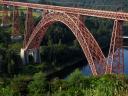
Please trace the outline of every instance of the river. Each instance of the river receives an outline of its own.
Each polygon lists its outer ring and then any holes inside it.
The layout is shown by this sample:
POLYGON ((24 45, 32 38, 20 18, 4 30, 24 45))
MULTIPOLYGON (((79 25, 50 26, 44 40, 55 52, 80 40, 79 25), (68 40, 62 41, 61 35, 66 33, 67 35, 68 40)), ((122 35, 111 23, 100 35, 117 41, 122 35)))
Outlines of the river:
MULTIPOLYGON (((128 50, 124 49, 124 73, 127 74, 128 74, 128 50)), ((81 72, 85 75, 91 75, 92 73, 91 74, 91 70, 89 66, 89 65, 85 66, 84 65, 81 69, 80 67, 81 72)))

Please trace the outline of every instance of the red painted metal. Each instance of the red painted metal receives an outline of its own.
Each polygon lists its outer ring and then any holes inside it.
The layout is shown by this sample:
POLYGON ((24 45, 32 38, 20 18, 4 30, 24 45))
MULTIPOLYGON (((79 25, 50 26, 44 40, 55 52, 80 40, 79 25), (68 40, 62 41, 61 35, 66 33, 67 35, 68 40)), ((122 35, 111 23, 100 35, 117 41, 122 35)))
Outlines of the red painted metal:
POLYGON ((3 5, 3 12, 1 12, 2 14, 2 22, 3 26, 4 26, 8 25, 9 21, 9 17, 8 14, 9 16, 8 11, 5 5, 3 5))
POLYGON ((121 47, 123 47, 123 35, 122 28, 123 22, 118 20, 115 20, 114 23, 112 35, 110 47, 108 58, 108 62, 106 63, 108 63, 108 67, 107 71, 108 73, 112 73, 123 74, 124 72, 124 51, 122 50, 125 50, 121 47))
POLYGON ((20 29, 19 25, 20 27, 19 18, 19 14, 18 7, 14 7, 13 14, 13 22, 12 29, 13 27, 12 35, 14 38, 20 35, 20 29))
POLYGON ((122 31, 122 21, 128 21, 128 13, 122 12, 117 12, 107 11, 88 9, 78 8, 64 7, 48 5, 36 4, 30 3, 26 3, 7 1, 1 1, 0 4, 3 5, 10 6, 14 6, 16 10, 15 9, 14 14, 13 23, 14 21, 13 28, 13 34, 17 34, 15 33, 19 32, 19 20, 18 18, 19 14, 17 8, 18 7, 25 7, 27 8, 25 28, 24 48, 25 52, 26 51, 30 49, 35 49, 40 47, 40 45, 41 41, 45 34, 49 26, 54 23, 58 21, 64 23, 73 33, 76 37, 80 44, 87 59, 93 74, 94 75, 101 75, 107 73, 112 73, 123 74, 124 72, 124 54, 122 46, 123 46, 122 31), (83 23, 82 21, 84 21, 86 16, 91 16, 95 17, 104 18, 115 20, 114 23, 112 35, 111 40, 110 49, 109 53, 108 58, 106 58, 101 50, 100 46, 98 44, 95 39, 87 28, 83 23), (33 28, 33 22, 32 13, 32 9, 39 9, 44 11, 42 11, 43 13, 42 18, 35 28, 33 28))
POLYGON ((104 74, 105 72, 106 63, 105 58, 98 44, 95 40, 94 38, 86 27, 79 19, 77 16, 70 14, 68 14, 57 12, 53 13, 49 13, 45 16, 42 19, 35 28, 30 38, 29 39, 28 43, 25 48, 26 50, 29 49, 39 48, 40 44, 41 41, 44 36, 46 31, 49 26, 55 22, 57 22, 58 21, 63 23, 69 27, 76 37, 79 42, 88 61, 88 63, 89 63, 93 74, 96 75, 100 74, 104 74))
POLYGON ((30 8, 28 8, 26 14, 25 28, 25 32, 24 36, 25 34, 24 39, 24 48, 28 42, 29 38, 30 37, 33 30, 34 25, 33 22, 33 18, 32 9, 30 8))
POLYGON ((28 3, 17 2, 7 1, 2 1, 4 2, 0 2, 0 4, 4 5, 2 4, 8 5, 22 7, 37 9, 41 9, 41 10, 45 9, 53 11, 52 10, 59 12, 62 12, 75 14, 89 16, 97 17, 102 18, 114 19, 115 21, 115 19, 119 20, 128 21, 128 13, 122 12, 105 11, 99 10, 88 9, 78 8, 68 7, 64 7, 49 5, 38 4, 28 3))

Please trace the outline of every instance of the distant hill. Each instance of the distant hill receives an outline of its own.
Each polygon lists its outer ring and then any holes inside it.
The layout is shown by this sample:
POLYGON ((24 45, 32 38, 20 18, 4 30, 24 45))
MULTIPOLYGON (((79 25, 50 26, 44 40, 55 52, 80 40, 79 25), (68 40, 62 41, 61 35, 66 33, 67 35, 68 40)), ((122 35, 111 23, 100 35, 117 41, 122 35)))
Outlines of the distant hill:
POLYGON ((128 11, 128 0, 28 0, 31 1, 35 1, 39 3, 43 3, 55 5, 66 6, 78 7, 91 8, 99 9, 110 10, 118 11, 119 10, 124 11, 128 11))
POLYGON ((122 10, 127 11, 128 9, 128 0, 47 0, 47 2, 52 2, 56 4, 60 4, 64 6, 71 6, 78 7, 93 8, 99 9, 114 10, 122 10))

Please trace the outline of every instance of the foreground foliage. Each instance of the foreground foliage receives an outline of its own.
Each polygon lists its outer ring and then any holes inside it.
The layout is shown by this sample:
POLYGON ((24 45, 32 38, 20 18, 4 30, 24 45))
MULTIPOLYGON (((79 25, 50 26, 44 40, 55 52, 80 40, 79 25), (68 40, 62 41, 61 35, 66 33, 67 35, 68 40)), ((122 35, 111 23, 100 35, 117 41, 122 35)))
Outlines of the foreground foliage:
POLYGON ((128 94, 128 82, 127 78, 123 79, 123 80, 118 78, 118 76, 114 75, 106 75, 99 77, 88 77, 83 75, 79 70, 75 70, 75 72, 74 72, 66 79, 61 80, 57 78, 51 81, 47 81, 46 77, 45 79, 45 74, 44 74, 41 72, 34 74, 34 75, 30 80, 30 78, 26 76, 22 76, 14 77, 14 79, 10 81, 9 85, 2 84, 0 88, 0 92, 1 96, 23 96, 21 95, 30 96, 127 96, 128 94))

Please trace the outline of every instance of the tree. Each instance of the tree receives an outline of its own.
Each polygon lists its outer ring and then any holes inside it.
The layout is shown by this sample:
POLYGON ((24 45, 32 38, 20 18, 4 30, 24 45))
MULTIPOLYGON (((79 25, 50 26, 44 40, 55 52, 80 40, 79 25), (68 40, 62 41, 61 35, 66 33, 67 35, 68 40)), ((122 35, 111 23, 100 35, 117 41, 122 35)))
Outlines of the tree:
POLYGON ((31 77, 29 76, 21 75, 17 75, 19 76, 15 76, 11 81, 11 82, 10 86, 13 91, 14 95, 15 96, 25 96, 23 95, 27 94, 27 86, 31 79, 31 77))
POLYGON ((34 80, 30 82, 28 86, 29 94, 31 96, 41 96, 46 92, 47 88, 47 83, 45 78, 45 74, 44 74, 41 72, 34 74, 33 79, 34 80))
POLYGON ((0 95, 3 96, 14 96, 13 91, 11 88, 7 87, 6 88, 0 87, 0 95))
POLYGON ((79 69, 77 69, 72 73, 70 74, 67 80, 68 80, 68 81, 71 85, 72 86, 76 87, 75 86, 77 87, 80 86, 81 87, 83 85, 81 85, 83 82, 85 78, 83 74, 81 73, 79 69), (81 83, 81 84, 80 85, 80 83, 81 83))

